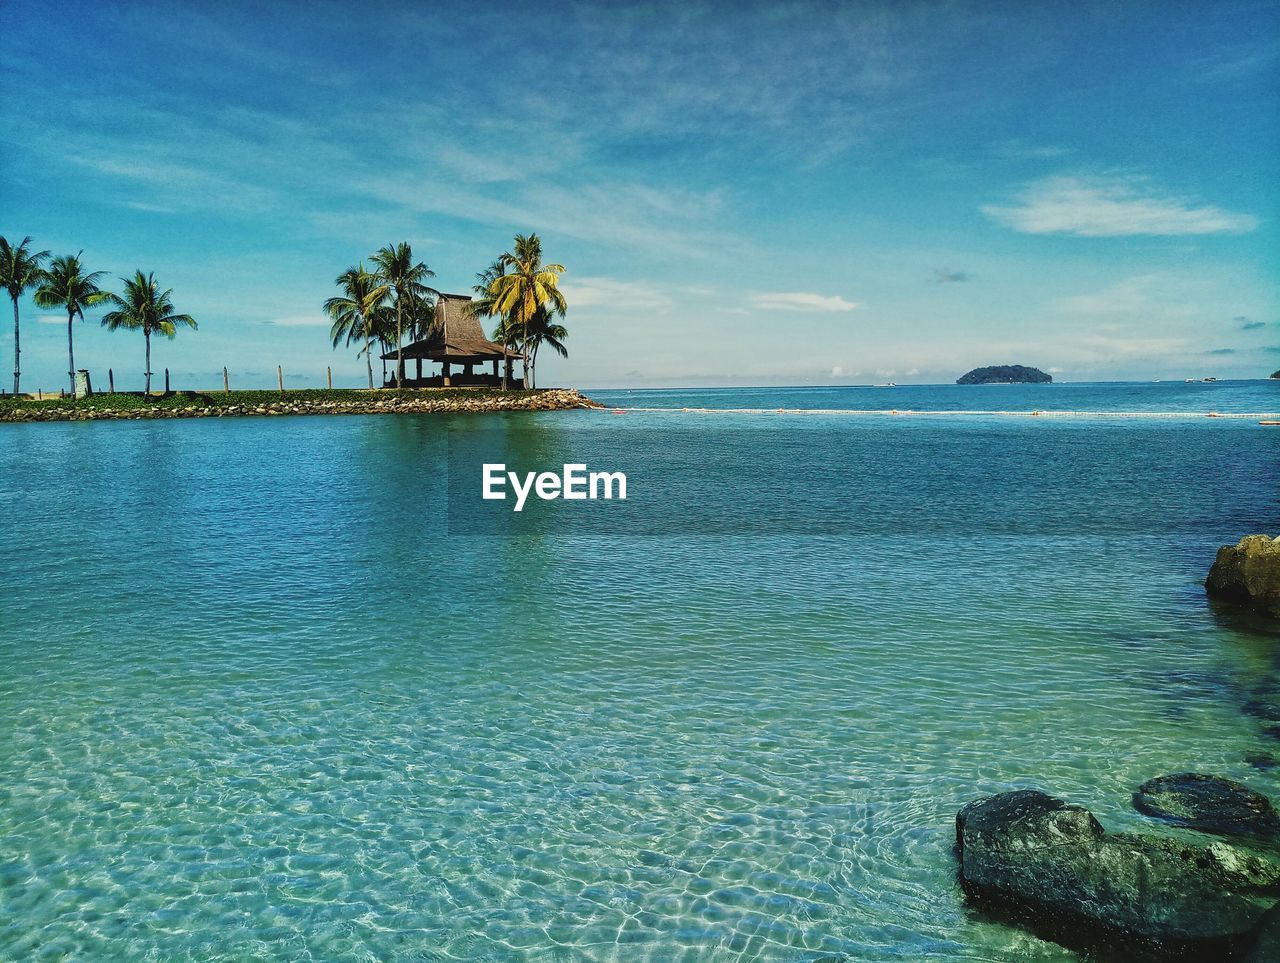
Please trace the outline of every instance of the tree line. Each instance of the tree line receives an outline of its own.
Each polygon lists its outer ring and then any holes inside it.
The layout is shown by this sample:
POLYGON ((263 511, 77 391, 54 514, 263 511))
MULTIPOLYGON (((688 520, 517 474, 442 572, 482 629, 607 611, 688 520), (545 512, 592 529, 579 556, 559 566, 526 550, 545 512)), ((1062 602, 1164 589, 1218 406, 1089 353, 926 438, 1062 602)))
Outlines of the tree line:
POLYGON ((71 393, 75 394, 74 320, 84 320, 85 309, 107 305, 113 308, 102 317, 101 325, 112 331, 127 330, 142 331, 145 342, 145 390, 149 395, 151 386, 151 335, 159 334, 172 339, 180 327, 197 328, 197 323, 190 315, 178 313, 171 302, 172 289, 161 290, 153 274, 137 270, 132 278, 121 278, 124 287, 121 295, 101 288, 100 283, 106 272, 87 270, 82 261, 83 251, 73 255, 52 256, 50 251, 32 251, 32 238, 28 236, 16 245, 0 236, 0 284, 12 297, 14 318, 14 354, 13 393, 21 394, 21 341, 19 301, 26 291, 34 289, 33 299, 40 308, 65 310, 67 318, 68 375, 71 393))
MULTIPOLYGON (((394 345, 397 354, 395 372, 397 387, 403 387, 403 343, 406 333, 413 341, 429 338, 435 330, 435 300, 441 293, 427 284, 435 275, 424 262, 415 261, 410 243, 387 244, 369 257, 372 271, 362 262, 346 269, 334 282, 340 293, 324 302, 323 308, 332 321, 330 336, 333 347, 359 345, 358 356, 365 356, 369 389, 374 387, 372 356, 375 341, 387 354, 394 345)), ((516 235, 511 250, 499 255, 487 269, 477 274, 470 308, 477 317, 496 318, 491 340, 521 354, 527 387, 535 387, 536 359, 541 346, 546 345, 565 358, 567 330, 557 319, 564 319, 568 305, 558 283, 565 266, 557 263, 544 263, 539 235, 516 235)))
MULTIPOLYGON (((154 274, 137 270, 131 278, 121 278, 121 294, 102 288, 105 271, 88 271, 82 254, 53 256, 48 250, 34 250, 31 236, 16 244, 0 236, 0 285, 11 295, 14 318, 13 394, 21 394, 21 331, 19 301, 30 290, 38 307, 67 312, 68 387, 75 393, 74 322, 92 308, 111 307, 100 322, 106 329, 142 331, 145 345, 145 393, 151 392, 151 338, 154 333, 172 339, 181 327, 197 329, 196 319, 177 311, 172 301, 172 289, 161 289, 154 274)), ((429 338, 435 329, 435 303, 440 293, 428 283, 436 274, 415 257, 408 241, 386 245, 370 256, 371 270, 362 262, 345 270, 335 281, 340 293, 324 302, 324 310, 332 322, 330 336, 333 346, 358 344, 366 362, 369 388, 374 388, 372 346, 376 342, 386 351, 396 348, 396 387, 403 387, 403 347, 406 334, 413 340, 429 338)), ((559 284, 564 265, 544 262, 539 235, 515 235, 512 246, 476 277, 470 309, 477 318, 495 318, 492 340, 521 355, 526 387, 534 387, 538 352, 543 345, 567 358, 565 318, 567 303, 559 284)))

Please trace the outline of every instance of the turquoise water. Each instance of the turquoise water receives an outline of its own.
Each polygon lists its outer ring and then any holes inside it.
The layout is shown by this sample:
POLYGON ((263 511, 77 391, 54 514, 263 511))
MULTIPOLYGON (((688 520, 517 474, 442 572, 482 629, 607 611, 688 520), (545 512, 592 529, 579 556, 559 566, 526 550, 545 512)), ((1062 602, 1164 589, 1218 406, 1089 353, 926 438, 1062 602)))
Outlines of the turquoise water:
POLYGON ((1219 412, 1280 413, 1280 379, 1250 381, 1117 383, 1058 383, 1043 385, 928 386, 914 385, 849 387, 668 389, 606 389, 588 393, 608 405, 646 407, 769 408, 950 411, 1043 410, 1117 412, 1219 412))
MULTIPOLYGON (((953 814, 965 801, 1003 788, 1037 786, 1091 807, 1109 828, 1160 831, 1128 807, 1130 791, 1149 776, 1193 768, 1239 779, 1280 800, 1280 743, 1243 706, 1276 682, 1280 637, 1205 600, 1200 582, 1216 546, 1251 530, 1280 530, 1280 431, 1247 420, 923 418, 578 412, 518 415, 243 419, 0 426, 0 553, 0 959, 53 959, 1064 960, 1072 953, 969 911, 955 883, 953 814), (571 456, 636 465, 637 489, 626 504, 641 513, 574 526, 562 512, 466 535, 465 480, 450 479, 449 434, 498 439, 507 462, 548 469, 571 456), (712 466, 695 486, 686 473, 703 459, 712 466)), ((1125 410, 1199 410, 1198 385, 1154 400, 1127 386, 1125 410)), ((842 394, 812 406, 774 390, 757 407, 856 408, 842 394)), ((1274 386, 1252 384, 1237 410, 1276 410, 1274 386)), ((719 392, 696 392, 693 407, 717 406, 719 392)))

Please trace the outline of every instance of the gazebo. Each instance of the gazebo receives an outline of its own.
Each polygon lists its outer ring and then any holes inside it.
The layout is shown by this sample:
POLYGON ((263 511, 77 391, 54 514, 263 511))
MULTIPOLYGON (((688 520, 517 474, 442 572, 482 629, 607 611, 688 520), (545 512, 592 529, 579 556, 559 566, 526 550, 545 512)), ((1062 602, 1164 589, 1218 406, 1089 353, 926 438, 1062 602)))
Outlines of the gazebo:
MULTIPOLYGON (((406 387, 428 387, 478 385, 499 386, 503 383, 498 363, 505 363, 508 386, 521 388, 524 380, 512 378, 512 364, 520 355, 486 338, 477 317, 472 313, 470 296, 441 293, 436 301, 434 325, 428 338, 403 346, 399 357, 416 362, 416 378, 405 378, 402 364, 401 379, 406 387), (423 377, 423 359, 441 364, 441 372, 438 376, 423 377), (477 373, 474 367, 492 362, 492 374, 477 373), (460 365, 463 370, 455 375, 452 370, 452 365, 460 365)), ((381 356, 382 360, 397 361, 397 352, 393 350, 381 356)), ((394 387, 397 381, 393 375, 383 387, 394 387)))

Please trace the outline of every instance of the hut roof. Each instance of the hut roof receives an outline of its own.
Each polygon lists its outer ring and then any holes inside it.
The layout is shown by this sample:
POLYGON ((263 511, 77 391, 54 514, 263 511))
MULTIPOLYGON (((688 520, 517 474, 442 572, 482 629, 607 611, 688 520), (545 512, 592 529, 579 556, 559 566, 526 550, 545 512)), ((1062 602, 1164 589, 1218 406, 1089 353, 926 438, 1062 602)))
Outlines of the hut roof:
MULTIPOLYGON (((409 360, 420 358, 459 363, 480 362, 504 358, 516 359, 520 356, 485 337, 480 322, 471 309, 471 297, 462 295, 440 294, 436 302, 434 327, 429 337, 402 347, 402 356, 409 360)), ((385 360, 395 360, 397 353, 393 350, 381 356, 385 360)))

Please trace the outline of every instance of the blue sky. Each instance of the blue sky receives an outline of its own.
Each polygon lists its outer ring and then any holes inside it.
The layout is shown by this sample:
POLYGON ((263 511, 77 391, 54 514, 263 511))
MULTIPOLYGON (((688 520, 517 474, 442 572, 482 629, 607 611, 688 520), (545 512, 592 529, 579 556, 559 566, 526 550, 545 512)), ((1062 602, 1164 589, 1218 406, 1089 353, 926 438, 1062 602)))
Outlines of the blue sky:
MULTIPOLYGON (((224 363, 237 385, 269 385, 280 362, 295 385, 361 381, 362 361, 329 347, 321 306, 339 272, 388 241, 410 240, 443 290, 464 291, 516 232, 540 232, 548 257, 566 264, 570 360, 545 360, 539 381, 584 386, 947 382, 979 363, 1031 363, 1065 380, 1263 376, 1280 367, 1277 222, 1280 200, 1280 5, 1259 2, 608 4, 39 4, 9 0, 0 6, 0 68, 11 91, 0 114, 0 234, 84 258, 113 277, 149 269, 201 327, 156 347, 155 366, 198 388, 218 383, 224 363)), ((24 301, 24 387, 59 386, 65 370, 65 323, 24 301)), ((102 331, 94 318, 76 328, 78 364, 141 381, 141 338, 102 331)), ((0 370, 12 355, 12 332, 0 323, 0 370)))

